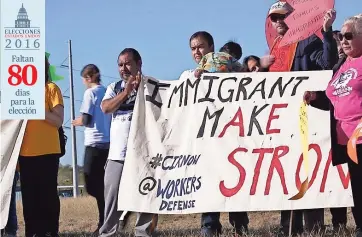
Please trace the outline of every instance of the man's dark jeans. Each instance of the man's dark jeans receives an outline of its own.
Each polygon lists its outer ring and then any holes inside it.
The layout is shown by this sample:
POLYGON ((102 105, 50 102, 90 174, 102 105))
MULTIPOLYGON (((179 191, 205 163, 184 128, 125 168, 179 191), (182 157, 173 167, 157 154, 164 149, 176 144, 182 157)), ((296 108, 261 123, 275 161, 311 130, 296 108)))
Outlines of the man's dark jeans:
MULTIPOLYGON (((214 212, 212 213, 203 213, 201 219, 201 232, 202 236, 209 237, 217 235, 220 235, 222 230, 222 226, 220 222, 220 213, 216 213, 214 212)), ((229 220, 230 224, 234 227, 236 233, 240 235, 248 231, 248 227, 249 221, 248 217, 247 212, 230 212, 229 215, 229 220)))

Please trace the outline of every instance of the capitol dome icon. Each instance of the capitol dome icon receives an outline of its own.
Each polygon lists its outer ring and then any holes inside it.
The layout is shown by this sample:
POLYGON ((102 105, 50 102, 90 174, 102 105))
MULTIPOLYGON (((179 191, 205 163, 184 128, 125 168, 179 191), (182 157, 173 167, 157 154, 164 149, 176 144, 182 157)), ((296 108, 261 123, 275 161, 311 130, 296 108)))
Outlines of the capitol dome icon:
POLYGON ((17 17, 17 20, 15 20, 15 28, 30 28, 30 20, 28 18, 28 14, 22 3, 21 9, 20 7, 17 17))

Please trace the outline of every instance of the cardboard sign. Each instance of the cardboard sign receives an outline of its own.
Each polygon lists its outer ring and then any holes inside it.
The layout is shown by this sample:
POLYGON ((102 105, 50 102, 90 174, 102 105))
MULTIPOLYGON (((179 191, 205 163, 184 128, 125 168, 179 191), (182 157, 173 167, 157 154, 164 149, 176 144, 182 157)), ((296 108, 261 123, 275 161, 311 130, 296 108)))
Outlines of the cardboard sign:
POLYGON ((278 35, 276 31, 277 30, 273 28, 272 23, 270 19, 267 14, 265 25, 265 28, 266 40, 270 51, 272 49, 274 42, 274 41, 278 35))
POLYGON ((280 46, 288 45, 305 39, 309 37, 317 32, 321 31, 323 26, 324 18, 326 11, 334 8, 334 0, 286 0, 294 9, 293 13, 287 17, 285 21, 289 28, 289 29, 280 44, 280 46))

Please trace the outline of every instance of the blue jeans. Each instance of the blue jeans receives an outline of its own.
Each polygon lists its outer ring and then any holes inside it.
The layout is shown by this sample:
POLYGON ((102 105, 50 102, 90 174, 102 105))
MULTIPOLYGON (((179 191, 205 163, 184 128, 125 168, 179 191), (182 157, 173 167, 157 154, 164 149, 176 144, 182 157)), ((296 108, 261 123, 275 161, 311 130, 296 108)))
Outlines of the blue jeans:
MULTIPOLYGON (((201 232, 202 236, 210 237, 213 236, 217 235, 217 236, 221 234, 222 226, 219 219, 220 219, 220 213, 203 213, 201 217, 201 232)), ((244 233, 248 231, 248 227, 249 221, 248 217, 247 212, 230 212, 229 215, 229 220, 230 224, 234 227, 236 233, 241 236, 244 233)))
POLYGON ((11 198, 9 212, 7 224, 5 228, 5 233, 13 235, 16 235, 16 233, 18 229, 17 215, 16 210, 16 185, 18 181, 19 177, 19 172, 17 171, 15 171, 14 179, 13 184, 11 198))

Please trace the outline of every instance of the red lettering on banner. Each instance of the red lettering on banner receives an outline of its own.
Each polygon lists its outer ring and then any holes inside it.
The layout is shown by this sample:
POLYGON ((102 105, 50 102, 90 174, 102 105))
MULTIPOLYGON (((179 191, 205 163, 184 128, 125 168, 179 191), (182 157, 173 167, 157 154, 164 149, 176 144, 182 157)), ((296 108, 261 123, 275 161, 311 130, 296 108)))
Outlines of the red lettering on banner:
POLYGON ((326 181, 328 176, 329 170, 331 164, 332 158, 331 150, 330 150, 327 162, 326 163, 326 164, 323 174, 320 190, 320 191, 322 194, 325 190, 326 181))
POLYGON ((259 155, 254 171, 254 173, 252 185, 250 191, 250 195, 255 195, 259 178, 261 166, 264 158, 265 153, 273 153, 274 149, 272 148, 262 148, 258 149, 254 149, 252 154, 259 153, 259 155))
POLYGON ((288 104, 273 104, 269 116, 266 128, 266 134, 280 133, 280 129, 270 129, 271 124, 272 120, 278 119, 279 117, 279 115, 275 115, 274 113, 276 109, 287 108, 288 106, 288 104))
POLYGON ((338 165, 337 168, 339 175, 340 178, 343 186, 345 190, 346 189, 347 189, 349 185, 350 181, 350 174, 351 173, 347 172, 347 176, 345 173, 342 166, 340 165, 338 165))
POLYGON ((244 132, 243 117, 242 112, 240 106, 239 108, 232 120, 227 124, 225 126, 219 136, 219 138, 223 137, 224 136, 227 129, 231 126, 238 126, 239 128, 239 135, 240 137, 244 137, 244 132))
POLYGON ((273 156, 269 170, 268 176, 267 178, 265 190, 264 195, 269 195, 271 183, 271 181, 274 171, 275 168, 280 177, 283 189, 284 194, 288 194, 288 190, 287 189, 285 180, 284 171, 281 163, 279 159, 284 156, 289 152, 289 147, 287 146, 278 146, 280 147, 276 147, 274 151, 273 156), (280 155, 279 152, 279 151, 282 151, 280 155))
MULTIPOLYGON (((325 190, 326 183, 331 165, 332 161, 332 153, 330 150, 329 154, 324 171, 320 189, 320 191, 322 194, 325 190)), ((341 165, 337 165, 336 167, 341 181, 343 187, 346 189, 348 188, 350 181, 350 175, 348 171, 346 176, 342 166, 341 165)))
MULTIPOLYGON (((280 159, 288 154, 290 149, 288 146, 279 146, 275 148, 256 148, 252 150, 252 154, 258 155, 258 157, 254 169, 253 179, 250 188, 250 196, 255 195, 257 190, 262 166, 267 154, 272 154, 272 157, 265 184, 264 195, 270 195, 271 183, 275 171, 278 173, 285 196, 289 194, 286 182, 284 170, 280 159)), ((247 171, 235 158, 236 153, 248 153, 248 149, 239 147, 234 150, 229 154, 228 159, 229 162, 238 169, 239 175, 237 184, 231 188, 227 188, 224 180, 219 183, 219 188, 222 195, 226 197, 231 197, 237 194, 243 187, 246 179, 247 171)), ((324 168, 319 190, 321 194, 325 192, 326 183, 328 178, 332 160, 332 155, 330 151, 325 167, 321 165, 323 157, 321 147, 317 144, 309 144, 309 151, 314 150, 316 157, 311 177, 309 183, 309 189, 313 185, 317 178, 319 169, 324 168)), ((336 166, 340 179, 344 189, 348 189, 350 181, 350 176, 349 172, 345 173, 342 166, 336 166)), ((299 157, 295 175, 295 184, 298 190, 300 190, 301 184, 300 171, 301 173, 303 162, 303 153, 299 157)), ((294 159, 294 157, 288 157, 288 159, 294 159)))
POLYGON ((233 196, 240 190, 243 185, 245 181, 246 173, 245 169, 235 160, 235 154, 239 152, 244 152, 245 154, 248 150, 245 148, 239 148, 241 147, 237 148, 229 154, 228 159, 229 162, 235 166, 238 170, 240 175, 239 178, 237 185, 233 188, 229 188, 225 187, 225 182, 223 181, 220 182, 219 187, 219 188, 221 192, 225 197, 229 197, 233 196))
MULTIPOLYGON (((317 156, 317 161, 313 171, 312 176, 309 182, 308 188, 311 187, 315 180, 318 173, 319 168, 321 163, 322 157, 322 153, 319 145, 317 144, 310 144, 309 147, 309 152, 312 148, 314 150, 317 156)), ((303 154, 302 154, 299 159, 295 176, 295 180, 297 189, 300 190, 301 184, 300 176, 300 172, 303 161, 303 154)))

